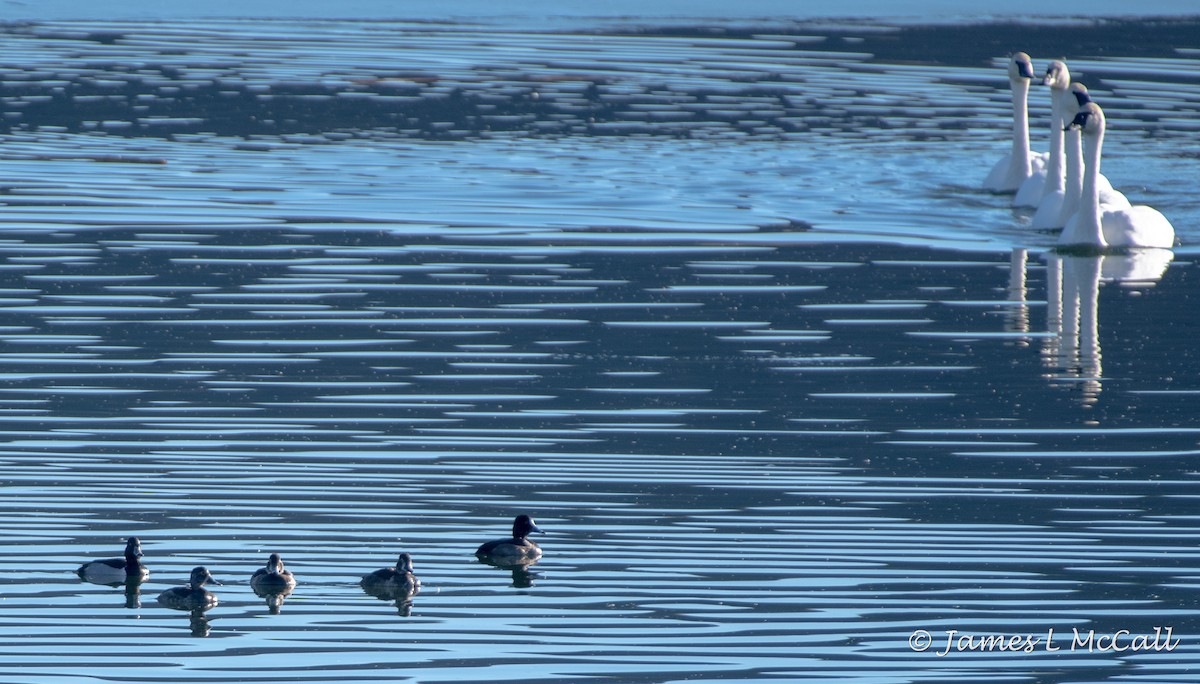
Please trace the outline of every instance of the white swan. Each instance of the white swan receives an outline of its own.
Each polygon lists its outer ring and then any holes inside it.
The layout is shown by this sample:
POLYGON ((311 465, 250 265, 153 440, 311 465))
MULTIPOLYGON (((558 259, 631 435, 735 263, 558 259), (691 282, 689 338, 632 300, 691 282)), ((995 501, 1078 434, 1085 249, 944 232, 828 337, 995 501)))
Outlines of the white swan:
MULTIPOLYGON (((1035 208, 1039 206, 1047 180, 1055 150, 1054 144, 1057 140, 1059 147, 1058 154, 1061 154, 1061 132, 1056 136, 1053 131, 1059 127, 1052 115, 1051 120, 1051 152, 1047 155, 1043 154, 1044 161, 1041 168, 1033 167, 1031 173, 1021 184, 1017 191, 1013 201, 1013 207, 1035 208)), ((1053 104, 1055 97, 1052 90, 1051 99, 1053 104)), ((1058 63, 1065 71, 1065 65, 1059 62, 1058 63)), ((1032 65, 1029 70, 1032 75, 1032 65)), ((1069 84, 1069 74, 1067 78, 1069 84)))
POLYGON ((1102 208, 1099 199, 1099 172, 1106 122, 1102 109, 1092 101, 1082 106, 1068 127, 1081 129, 1084 145, 1084 173, 1080 208, 1070 219, 1059 238, 1059 246, 1094 248, 1116 247, 1121 248, 1169 248, 1174 245, 1175 233, 1169 221, 1158 211, 1148 206, 1142 205, 1119 208, 1102 208))
MULTIPOLYGON (((1068 121, 1064 120, 1067 105, 1066 98, 1073 99, 1069 91, 1071 83, 1069 70, 1064 62, 1057 60, 1050 62, 1042 83, 1050 87, 1052 108, 1050 150, 1043 184, 1032 223, 1033 228, 1057 228, 1064 225, 1058 221, 1066 194, 1066 178, 1064 166, 1064 129, 1068 121)), ((1015 203, 1022 198, 1019 191, 1015 203)), ((1021 190, 1025 190, 1024 183, 1021 190)))
POLYGON ((1045 162, 1045 156, 1032 153, 1029 147, 1029 132, 1027 106, 1028 93, 1033 74, 1032 64, 1027 54, 1021 52, 1014 54, 1008 65, 1008 76, 1010 83, 1013 118, 1012 131, 1012 151, 995 164, 983 183, 984 189, 996 192, 1016 192, 1030 175, 1043 169, 1045 162))
MULTIPOLYGON (((1080 129, 1067 127, 1083 105, 1091 101, 1087 88, 1081 83, 1070 83, 1069 71, 1063 62, 1051 62, 1043 82, 1052 88, 1053 119, 1058 130, 1057 136, 1052 135, 1050 160, 1047 165, 1047 177, 1041 201, 1032 220, 1032 227, 1039 229, 1062 228, 1079 207, 1082 190, 1083 164, 1080 129), (1059 161, 1060 172, 1054 173, 1056 156, 1059 161), (1055 151, 1056 143, 1058 147, 1057 156, 1055 151)), ((1099 202, 1103 207, 1112 208, 1129 207, 1130 203, 1123 194, 1113 189, 1107 178, 1101 173, 1098 177, 1099 202)))

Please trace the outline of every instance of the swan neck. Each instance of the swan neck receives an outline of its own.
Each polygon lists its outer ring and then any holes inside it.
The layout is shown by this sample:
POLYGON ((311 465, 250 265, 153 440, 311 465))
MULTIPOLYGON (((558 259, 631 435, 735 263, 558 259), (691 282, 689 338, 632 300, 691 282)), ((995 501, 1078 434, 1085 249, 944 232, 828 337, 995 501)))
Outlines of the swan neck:
POLYGON ((1100 128, 1094 135, 1084 136, 1084 171, 1080 212, 1085 231, 1084 236, 1090 245, 1107 246, 1102 235, 1098 180, 1100 173, 1101 150, 1103 145, 1104 129, 1100 128))
POLYGON ((1082 194, 1083 168, 1083 159, 1081 135, 1077 129, 1073 129, 1064 133, 1065 189, 1067 197, 1073 196, 1077 202, 1082 194))
POLYGON ((1052 109, 1050 146, 1046 180, 1045 192, 1060 191, 1064 190, 1065 181, 1064 174, 1064 145, 1065 109, 1064 95, 1070 97, 1068 92, 1054 87, 1051 92, 1051 99, 1052 109))
POLYGON ((1012 162, 1015 167, 1023 170, 1023 177, 1028 177, 1031 173, 1031 164, 1029 142, 1029 128, 1027 106, 1027 100, 1029 88, 1029 82, 1023 79, 1018 79, 1012 83, 1013 130, 1012 153, 1012 162))
POLYGON ((1083 161, 1081 137, 1079 130, 1072 129, 1064 133, 1065 163, 1064 202, 1061 216, 1064 223, 1078 210, 1082 195, 1083 171, 1083 161))

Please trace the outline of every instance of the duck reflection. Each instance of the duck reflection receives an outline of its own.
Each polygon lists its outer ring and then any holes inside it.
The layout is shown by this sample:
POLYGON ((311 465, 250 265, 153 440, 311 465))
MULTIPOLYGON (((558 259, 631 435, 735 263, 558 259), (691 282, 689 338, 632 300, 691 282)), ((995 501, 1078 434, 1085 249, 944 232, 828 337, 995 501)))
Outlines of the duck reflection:
POLYGON ((118 582, 103 582, 86 577, 80 576, 80 579, 91 584, 103 584, 104 587, 119 587, 125 590, 125 608, 138 608, 142 607, 142 584, 144 581, 142 577, 133 576, 127 577, 123 580, 118 582))
POLYGON ((205 609, 196 608, 189 612, 189 624, 192 636, 199 637, 205 637, 209 636, 211 629, 210 619, 205 616, 205 609))
POLYGON ((487 557, 479 557, 478 561, 482 564, 511 571, 512 581, 511 586, 515 588, 528 588, 533 586, 535 581, 541 579, 542 574, 530 568, 538 562, 538 559, 511 560, 505 561, 487 557))
POLYGON ((413 598, 414 594, 409 594, 397 592, 393 593, 377 593, 368 591, 364 588, 366 593, 382 601, 393 603, 399 616, 407 618, 412 616, 413 606, 413 598))
POLYGON ((135 579, 131 578, 124 583, 124 593, 125 601, 124 606, 127 608, 132 608, 136 609, 141 607, 140 594, 140 588, 142 583, 142 579, 135 579))
POLYGON ((124 607, 134 609, 141 608, 141 603, 140 590, 144 580, 139 577, 129 577, 123 581, 103 582, 93 580, 85 578, 83 580, 90 583, 116 588, 118 587, 123 588, 124 598, 124 607))
POLYGON ((282 606, 287 598, 294 591, 292 587, 284 589, 274 590, 252 586, 252 589, 257 596, 265 600, 269 614, 274 615, 280 614, 282 606))
POLYGON ((1102 282, 1151 285, 1161 278, 1174 255, 1169 249, 1136 250, 1128 254, 1097 256, 1047 255, 1047 328, 1056 334, 1049 338, 1043 353, 1045 361, 1052 370, 1050 376, 1053 382, 1079 388, 1081 403, 1087 405, 1096 403, 1102 390, 1103 368, 1099 339, 1098 294, 1102 282))

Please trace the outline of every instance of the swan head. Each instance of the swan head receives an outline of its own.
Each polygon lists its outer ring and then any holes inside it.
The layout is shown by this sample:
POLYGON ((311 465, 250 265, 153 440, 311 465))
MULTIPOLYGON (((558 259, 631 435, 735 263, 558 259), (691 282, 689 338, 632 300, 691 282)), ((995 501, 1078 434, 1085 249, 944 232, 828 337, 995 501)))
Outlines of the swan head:
POLYGON ((1079 109, 1079 111, 1074 117, 1064 130, 1078 129, 1085 135, 1095 135, 1104 131, 1105 127, 1105 119, 1102 109, 1095 103, 1090 101, 1079 109))
POLYGON ((1070 92, 1073 97, 1067 99, 1067 116, 1073 116, 1085 105, 1092 101, 1086 86, 1081 83, 1075 82, 1070 85, 1070 92))
POLYGON ((1023 80, 1031 82, 1034 77, 1034 73, 1031 59, 1028 54, 1021 52, 1017 52, 1012 55, 1008 68, 1008 72, 1009 80, 1014 82, 1023 80))
POLYGON ((1071 84, 1069 71, 1065 63, 1059 60, 1055 60, 1050 62, 1043 78, 1042 84, 1058 90, 1065 90, 1069 88, 1071 84))

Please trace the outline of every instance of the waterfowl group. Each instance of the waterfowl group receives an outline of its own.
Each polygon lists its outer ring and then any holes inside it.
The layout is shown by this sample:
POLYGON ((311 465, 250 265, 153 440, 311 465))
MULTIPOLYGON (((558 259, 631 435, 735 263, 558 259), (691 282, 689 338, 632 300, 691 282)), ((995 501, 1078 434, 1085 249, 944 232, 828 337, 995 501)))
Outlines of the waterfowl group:
MULTIPOLYGON (((529 515, 519 515, 513 520, 512 537, 483 543, 476 552, 476 557, 487 564, 510 568, 517 572, 536 562, 542 555, 540 547, 527 539, 528 534, 542 532, 529 515)), ((134 586, 149 578, 149 572, 142 560, 141 542, 137 537, 127 539, 124 557, 85 562, 76 570, 80 578, 93 583, 134 586)), ((420 591, 421 582, 414 574, 412 556, 401 552, 395 565, 374 571, 364 576, 359 583, 363 590, 370 595, 402 604, 420 591)), ((218 605, 219 598, 206 588, 207 584, 221 585, 205 566, 192 569, 188 584, 169 588, 156 598, 164 606, 198 615, 218 605)), ((278 611, 280 603, 298 585, 295 576, 285 568, 281 554, 271 553, 264 567, 256 570, 249 579, 250 586, 257 595, 265 598, 273 613, 278 611)))
POLYGON ((1041 82, 1051 89, 1051 123, 1050 152, 1043 157, 1029 150, 1027 96, 1034 73, 1029 55, 1019 52, 1010 58, 1008 70, 1013 106, 1013 130, 1012 151, 997 163, 985 179, 983 187, 994 192, 1014 192, 1013 206, 1035 208, 1032 226, 1039 229, 1063 228, 1057 243, 1061 248, 1089 250, 1155 248, 1171 248, 1175 242, 1174 228, 1161 213, 1148 206, 1132 206, 1123 194, 1115 190, 1100 172, 1101 153, 1106 124, 1104 113, 1082 84, 1072 83, 1067 65, 1060 60, 1051 61, 1041 82))

